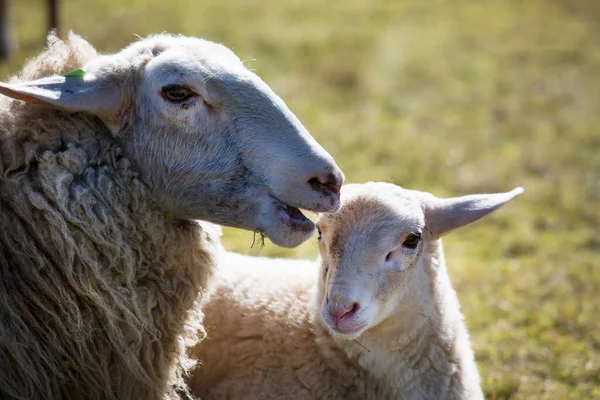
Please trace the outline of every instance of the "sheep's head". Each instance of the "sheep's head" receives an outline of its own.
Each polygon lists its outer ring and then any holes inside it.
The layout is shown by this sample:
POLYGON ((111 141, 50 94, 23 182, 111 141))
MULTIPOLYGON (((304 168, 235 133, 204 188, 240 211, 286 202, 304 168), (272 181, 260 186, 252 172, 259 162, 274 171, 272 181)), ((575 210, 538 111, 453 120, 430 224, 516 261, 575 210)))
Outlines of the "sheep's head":
POLYGON ((336 211, 339 207, 339 191, 344 178, 331 156, 316 142, 278 96, 256 75, 244 67, 239 58, 224 46, 201 39, 159 35, 140 40, 116 54, 96 57, 87 62, 82 71, 71 76, 55 76, 27 82, 16 82, 0 85, 0 93, 22 100, 67 110, 91 113, 101 118, 120 141, 126 154, 135 164, 141 177, 151 189, 157 202, 168 214, 180 219, 202 219, 225 225, 260 231, 279 245, 293 247, 307 239, 314 232, 314 224, 300 212, 299 208, 322 212, 336 211))
POLYGON ((342 207, 337 213, 321 215, 317 222, 322 273, 319 285, 319 297, 322 319, 335 336, 354 338, 394 316, 402 315, 401 309, 411 308, 416 303, 432 297, 427 292, 435 289, 431 280, 437 265, 431 254, 436 251, 438 239, 450 231, 479 219, 511 200, 523 191, 519 188, 507 193, 474 195, 447 199, 440 199, 428 193, 408 190, 386 183, 369 183, 358 185, 346 185, 342 191, 342 207))

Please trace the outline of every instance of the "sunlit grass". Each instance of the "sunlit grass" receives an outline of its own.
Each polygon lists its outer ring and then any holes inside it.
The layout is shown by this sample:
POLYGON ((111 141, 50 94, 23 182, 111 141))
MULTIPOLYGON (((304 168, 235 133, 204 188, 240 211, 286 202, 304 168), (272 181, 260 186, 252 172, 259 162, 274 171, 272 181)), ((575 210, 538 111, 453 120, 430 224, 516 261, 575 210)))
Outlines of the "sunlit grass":
MULTIPOLYGON (((228 44, 280 94, 317 140, 335 157, 350 182, 382 180, 447 196, 507 190, 522 185, 526 193, 491 217, 445 239, 448 263, 472 336, 486 395, 492 399, 575 399, 600 397, 600 12, 600 4, 592 0, 532 0, 524 2, 502 0, 372 1, 197 1, 64 0, 63 25, 85 36, 103 52, 116 51, 139 35, 167 31, 205 37, 228 44)), ((38 51, 44 40, 44 0, 11 2, 20 51, 13 61, 0 68, 2 77, 14 72, 25 58, 38 51)), ((251 248, 253 233, 227 229, 224 241, 227 249, 265 255, 315 257, 315 240, 289 251, 270 244, 251 248)))

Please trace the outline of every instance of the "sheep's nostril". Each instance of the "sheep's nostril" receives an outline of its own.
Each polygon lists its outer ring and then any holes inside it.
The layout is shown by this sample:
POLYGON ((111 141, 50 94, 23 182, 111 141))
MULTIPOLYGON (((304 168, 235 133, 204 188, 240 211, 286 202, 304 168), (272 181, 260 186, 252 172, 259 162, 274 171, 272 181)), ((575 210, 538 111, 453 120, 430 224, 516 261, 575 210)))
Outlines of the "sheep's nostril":
POLYGON ((332 173, 319 175, 308 180, 308 184, 315 190, 320 192, 324 194, 339 194, 340 190, 343 183, 343 178, 339 177, 332 173))
POLYGON ((324 185, 328 188, 329 188, 332 192, 336 194, 340 192, 341 186, 341 184, 329 183, 324 185))

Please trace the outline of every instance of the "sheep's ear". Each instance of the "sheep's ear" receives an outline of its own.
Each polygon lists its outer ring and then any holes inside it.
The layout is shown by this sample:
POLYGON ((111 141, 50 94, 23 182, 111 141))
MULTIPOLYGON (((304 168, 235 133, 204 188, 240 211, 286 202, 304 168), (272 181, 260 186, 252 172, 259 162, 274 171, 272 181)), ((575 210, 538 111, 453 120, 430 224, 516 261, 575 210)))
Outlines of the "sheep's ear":
POLYGON ((513 199, 525 191, 520 186, 509 192, 492 194, 479 194, 453 198, 441 199, 431 196, 427 196, 424 201, 426 224, 434 238, 438 238, 457 228, 467 225, 485 216, 513 199))
POLYGON ((82 73, 77 76, 55 76, 27 82, 0 83, 0 93, 16 99, 70 111, 84 111, 101 116, 110 115, 118 110, 121 100, 121 88, 119 83, 107 78, 97 78, 92 75, 82 73))

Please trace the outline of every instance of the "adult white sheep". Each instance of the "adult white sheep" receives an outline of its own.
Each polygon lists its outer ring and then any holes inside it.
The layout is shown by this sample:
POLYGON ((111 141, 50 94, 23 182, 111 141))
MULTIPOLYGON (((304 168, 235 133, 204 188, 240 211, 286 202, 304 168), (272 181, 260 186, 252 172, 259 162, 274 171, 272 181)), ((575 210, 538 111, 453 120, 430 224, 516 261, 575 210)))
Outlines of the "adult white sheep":
POLYGON ((324 211, 337 209, 343 175, 332 160, 268 86, 245 67, 233 53, 222 45, 194 38, 159 35, 140 40, 116 54, 99 56, 84 39, 71 34, 67 44, 50 35, 48 50, 25 67, 21 77, 0 85, 0 93, 22 101, 0 98, 0 399, 153 399, 178 397, 182 373, 189 365, 183 350, 187 332, 196 337, 200 321, 187 318, 212 273, 211 244, 193 219, 204 219, 236 227, 260 231, 280 245, 295 246, 312 234, 315 226, 294 207, 324 211), (65 77, 58 75, 79 68, 65 77))
POLYGON ((457 298, 448 277, 440 238, 451 230, 479 219, 517 196, 522 188, 506 193, 439 199, 428 193, 406 190, 388 183, 368 183, 360 185, 346 185, 342 190, 342 208, 338 213, 320 215, 316 225, 320 228, 319 246, 321 255, 320 264, 302 261, 255 258, 228 253, 221 259, 213 292, 204 308, 208 338, 193 349, 194 354, 206 363, 206 368, 199 366, 190 380, 192 391, 205 399, 483 399, 478 373, 457 298))

